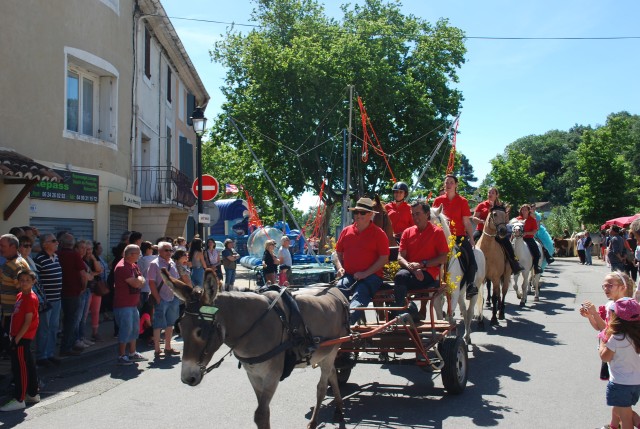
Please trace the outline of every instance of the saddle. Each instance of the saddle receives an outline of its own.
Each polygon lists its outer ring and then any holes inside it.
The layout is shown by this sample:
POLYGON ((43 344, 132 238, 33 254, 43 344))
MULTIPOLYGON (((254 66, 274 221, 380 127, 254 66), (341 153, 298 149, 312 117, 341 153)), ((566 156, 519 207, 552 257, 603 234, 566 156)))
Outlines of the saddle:
POLYGON ((317 342, 311 334, 305 324, 296 301, 289 289, 276 285, 268 285, 260 288, 257 293, 264 293, 268 291, 273 291, 279 293, 283 306, 276 305, 272 308, 278 315, 288 334, 288 340, 275 349, 268 353, 274 356, 283 350, 285 355, 283 371, 280 380, 282 381, 289 376, 296 365, 304 362, 308 365, 312 354, 317 349, 317 342), (289 311, 284 312, 283 308, 289 311))

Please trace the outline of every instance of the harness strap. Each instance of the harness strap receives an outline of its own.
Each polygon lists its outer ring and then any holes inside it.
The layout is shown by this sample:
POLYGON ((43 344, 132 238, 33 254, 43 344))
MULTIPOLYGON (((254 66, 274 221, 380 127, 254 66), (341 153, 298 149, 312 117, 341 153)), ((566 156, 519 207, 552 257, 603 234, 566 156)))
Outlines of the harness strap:
POLYGON ((275 348, 261 355, 255 357, 247 358, 242 357, 234 353, 235 357, 242 363, 249 364, 255 364, 264 362, 281 353, 287 350, 293 346, 293 342, 291 340, 287 340, 275 348))

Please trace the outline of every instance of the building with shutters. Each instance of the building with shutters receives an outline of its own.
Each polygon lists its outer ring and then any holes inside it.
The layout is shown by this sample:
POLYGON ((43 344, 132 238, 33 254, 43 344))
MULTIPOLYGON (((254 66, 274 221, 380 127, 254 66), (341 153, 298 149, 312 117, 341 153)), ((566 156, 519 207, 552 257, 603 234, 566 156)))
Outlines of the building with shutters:
POLYGON ((146 239, 184 234, 195 200, 190 190, 194 174, 196 138, 188 119, 195 106, 208 104, 209 96, 159 0, 67 0, 63 2, 7 2, 0 16, 0 54, 3 59, 3 77, 0 81, 0 92, 3 102, 0 107, 0 201, 3 217, 0 221, 0 231, 8 231, 11 226, 34 225, 44 232, 71 231, 76 237, 101 241, 106 249, 116 245, 125 230, 140 230, 146 239))

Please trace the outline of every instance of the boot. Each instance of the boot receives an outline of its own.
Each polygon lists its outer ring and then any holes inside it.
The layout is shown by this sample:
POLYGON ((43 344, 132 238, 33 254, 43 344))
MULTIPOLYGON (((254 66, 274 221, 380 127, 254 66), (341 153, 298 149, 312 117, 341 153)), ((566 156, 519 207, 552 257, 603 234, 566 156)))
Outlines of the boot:
POLYGON ((511 267, 513 275, 514 274, 518 274, 524 270, 524 267, 515 259, 509 259, 509 263, 511 267))
POLYGON ((542 247, 544 256, 548 264, 552 264, 555 260, 549 253, 547 249, 544 246, 542 247))
POLYGON ((466 293, 466 299, 470 299, 474 296, 478 294, 478 289, 475 284, 475 274, 477 270, 477 267, 473 266, 468 268, 468 272, 466 274, 466 282, 467 286, 466 293))

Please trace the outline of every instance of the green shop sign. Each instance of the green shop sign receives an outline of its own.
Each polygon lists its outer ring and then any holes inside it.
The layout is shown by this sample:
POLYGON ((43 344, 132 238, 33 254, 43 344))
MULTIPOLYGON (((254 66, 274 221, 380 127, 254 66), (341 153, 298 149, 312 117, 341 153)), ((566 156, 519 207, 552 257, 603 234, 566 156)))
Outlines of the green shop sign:
POLYGON ((99 176, 63 170, 52 169, 64 179, 61 183, 42 181, 35 185, 30 194, 30 198, 53 200, 94 203, 98 203, 99 187, 99 176))

